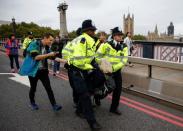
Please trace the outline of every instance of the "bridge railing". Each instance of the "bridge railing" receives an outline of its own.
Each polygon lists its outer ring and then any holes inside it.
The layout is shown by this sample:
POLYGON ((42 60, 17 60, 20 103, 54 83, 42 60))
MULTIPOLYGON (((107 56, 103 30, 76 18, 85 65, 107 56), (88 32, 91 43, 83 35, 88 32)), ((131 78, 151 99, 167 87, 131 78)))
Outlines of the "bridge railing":
POLYGON ((135 49, 132 54, 132 56, 144 58, 149 58, 154 59, 167 61, 171 61, 179 63, 183 63, 183 43, 181 42, 166 42, 148 41, 134 41, 135 49))

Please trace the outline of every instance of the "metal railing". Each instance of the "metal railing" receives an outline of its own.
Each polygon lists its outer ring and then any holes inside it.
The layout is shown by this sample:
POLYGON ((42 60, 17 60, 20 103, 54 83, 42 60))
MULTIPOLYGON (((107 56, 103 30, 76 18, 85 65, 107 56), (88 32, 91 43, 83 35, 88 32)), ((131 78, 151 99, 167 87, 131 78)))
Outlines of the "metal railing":
POLYGON ((136 47, 132 54, 132 56, 146 58, 156 59, 158 60, 171 61, 179 63, 183 63, 183 43, 181 42, 166 42, 148 41, 134 41, 134 44, 136 47))

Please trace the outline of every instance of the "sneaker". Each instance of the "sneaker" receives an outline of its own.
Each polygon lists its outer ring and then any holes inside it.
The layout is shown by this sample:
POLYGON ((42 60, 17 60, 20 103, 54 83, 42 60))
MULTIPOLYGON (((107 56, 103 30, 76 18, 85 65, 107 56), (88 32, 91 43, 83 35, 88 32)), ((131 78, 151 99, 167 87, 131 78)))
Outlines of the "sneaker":
POLYGON ((59 74, 61 72, 57 71, 56 70, 56 74, 59 74))
POLYGON ((53 76, 56 76, 56 73, 53 73, 53 76))
POLYGON ((39 108, 37 104, 33 103, 30 104, 30 105, 33 111, 34 110, 38 110, 39 108))
POLYGON ((20 69, 16 69, 16 71, 14 72, 19 73, 20 69))
POLYGON ((54 111, 58 111, 62 109, 62 106, 56 104, 52 106, 52 107, 54 111))

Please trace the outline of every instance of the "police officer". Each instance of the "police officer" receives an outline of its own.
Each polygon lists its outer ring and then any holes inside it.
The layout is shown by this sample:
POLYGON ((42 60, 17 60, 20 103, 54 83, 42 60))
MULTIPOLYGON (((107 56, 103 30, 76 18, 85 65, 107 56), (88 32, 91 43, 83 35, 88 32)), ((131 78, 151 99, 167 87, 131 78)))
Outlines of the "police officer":
POLYGON ((23 52, 23 56, 26 57, 26 51, 29 45, 33 40, 33 33, 31 32, 26 33, 29 35, 24 39, 22 46, 23 52))
POLYGON ((73 52, 69 59, 68 63, 72 66, 73 70, 72 74, 74 86, 79 97, 79 100, 78 105, 76 111, 77 114, 82 113, 84 114, 84 116, 86 119, 92 130, 97 130, 101 129, 100 123, 99 125, 97 121, 96 121, 92 106, 90 90, 91 91, 93 90, 89 80, 88 78, 90 74, 92 71, 93 67, 91 64, 92 60, 94 59, 96 47, 96 42, 94 38, 96 28, 93 24, 92 20, 85 20, 82 24, 82 35, 81 35, 77 38, 76 43, 72 45, 73 52))
POLYGON ((121 113, 118 109, 119 102, 122 89, 122 81, 121 70, 125 65, 127 63, 128 57, 127 59, 128 53, 127 45, 123 43, 122 42, 122 35, 123 35, 122 31, 120 31, 118 27, 116 27, 112 29, 112 40, 106 43, 101 45, 97 51, 96 55, 96 59, 98 63, 101 59, 102 58, 106 58, 112 65, 112 72, 113 78, 115 82, 115 86, 116 86, 114 90, 113 89, 112 103, 110 108, 110 112, 119 115, 121 115, 121 113))

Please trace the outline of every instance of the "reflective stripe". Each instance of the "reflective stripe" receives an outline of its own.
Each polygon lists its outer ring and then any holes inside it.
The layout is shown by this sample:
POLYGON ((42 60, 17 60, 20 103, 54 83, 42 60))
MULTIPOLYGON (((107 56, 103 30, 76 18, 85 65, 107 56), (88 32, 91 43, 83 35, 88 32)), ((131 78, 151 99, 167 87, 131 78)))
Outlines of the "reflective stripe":
POLYGON ((117 58, 122 59, 126 57, 127 56, 116 56, 108 54, 105 55, 112 58, 117 58))
POLYGON ((114 64, 118 64, 120 62, 109 62, 113 65, 114 64))
POLYGON ((111 50, 109 47, 105 50, 108 52, 111 50))
POLYGON ((112 65, 117 64, 121 62, 125 65, 126 64, 123 60, 119 62, 110 62, 112 65))
POLYGON ((87 48, 87 50, 93 50, 91 48, 87 48))
POLYGON ((95 54, 100 55, 105 55, 103 54, 98 52, 95 54))
POLYGON ((65 50, 72 53, 75 52, 71 49, 65 48, 62 50, 65 50))
MULTIPOLYGON (((120 62, 122 62, 125 66, 126 62, 122 61, 125 59, 129 57, 125 56, 123 57, 122 57, 121 61, 120 62)), ((118 64, 119 62, 109 62, 112 64, 118 64)))
POLYGON ((75 60, 73 59, 77 60, 89 58, 93 59, 95 57, 93 56, 76 56, 72 58, 71 59, 71 60, 75 60))
POLYGON ((96 55, 96 58, 101 58, 105 55, 101 53, 96 53, 97 57, 96 55))
POLYGON ((83 64, 81 65, 76 65, 82 68, 86 66, 83 64))

